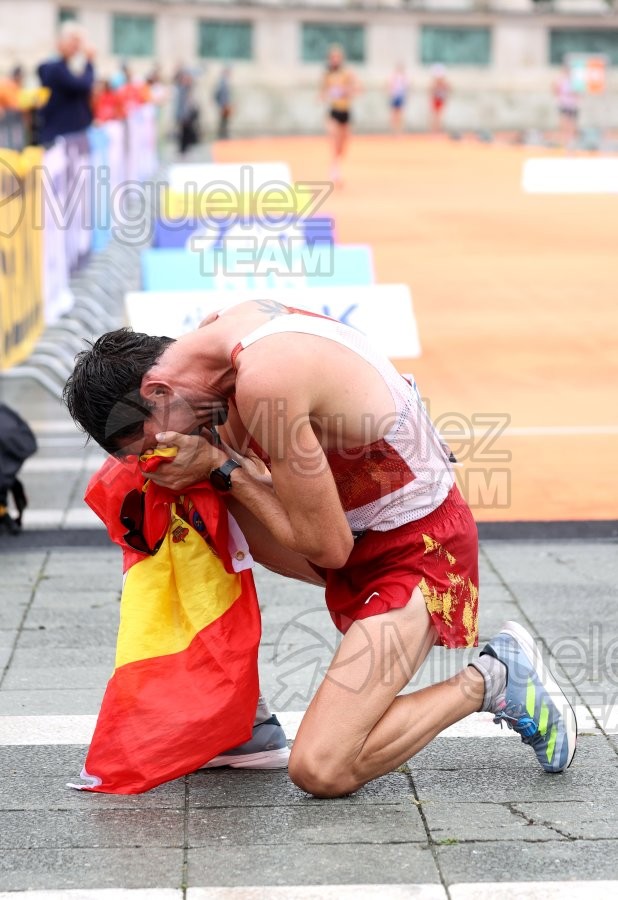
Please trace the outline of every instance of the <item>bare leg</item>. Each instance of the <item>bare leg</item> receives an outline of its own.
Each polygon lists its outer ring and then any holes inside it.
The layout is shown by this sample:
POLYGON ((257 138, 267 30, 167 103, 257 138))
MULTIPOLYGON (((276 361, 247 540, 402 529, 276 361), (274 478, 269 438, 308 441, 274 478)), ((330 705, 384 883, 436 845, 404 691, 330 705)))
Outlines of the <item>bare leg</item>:
POLYGON ((482 676, 469 666, 453 678, 402 697, 396 696, 417 670, 434 644, 437 636, 418 587, 406 607, 354 623, 346 634, 322 683, 303 719, 290 757, 289 770, 291 779, 301 788, 319 797, 340 796, 351 792, 367 782, 394 769, 421 749, 447 726, 481 709, 485 685, 482 676))

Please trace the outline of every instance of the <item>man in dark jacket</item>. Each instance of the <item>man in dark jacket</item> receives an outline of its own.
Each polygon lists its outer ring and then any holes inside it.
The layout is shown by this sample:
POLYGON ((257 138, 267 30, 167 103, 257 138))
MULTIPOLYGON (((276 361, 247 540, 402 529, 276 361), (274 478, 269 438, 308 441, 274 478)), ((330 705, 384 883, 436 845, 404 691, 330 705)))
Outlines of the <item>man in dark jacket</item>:
POLYGON ((41 109, 40 142, 48 145, 58 136, 86 129, 92 123, 91 96, 94 80, 93 60, 94 56, 94 49, 85 45, 83 28, 73 22, 66 22, 61 30, 58 42, 58 58, 42 63, 37 70, 42 85, 51 91, 47 104, 41 109), (81 74, 76 74, 70 63, 82 52, 86 58, 86 64, 81 74))

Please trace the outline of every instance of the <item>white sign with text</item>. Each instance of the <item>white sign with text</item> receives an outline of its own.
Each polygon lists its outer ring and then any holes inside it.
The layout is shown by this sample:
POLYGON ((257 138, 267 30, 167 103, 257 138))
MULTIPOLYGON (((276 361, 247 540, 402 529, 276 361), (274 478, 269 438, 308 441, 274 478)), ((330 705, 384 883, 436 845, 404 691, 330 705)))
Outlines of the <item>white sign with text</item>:
MULTIPOLYGON (((362 286, 283 289, 270 289, 267 298, 284 304, 335 318, 364 333, 390 358, 415 358, 421 355, 420 341, 409 288, 402 284, 379 284, 362 286)), ((239 292, 217 291, 161 292, 128 292, 125 299, 129 323, 136 332, 176 337, 195 329, 208 314, 253 299, 265 299, 265 291, 245 291, 239 292)))

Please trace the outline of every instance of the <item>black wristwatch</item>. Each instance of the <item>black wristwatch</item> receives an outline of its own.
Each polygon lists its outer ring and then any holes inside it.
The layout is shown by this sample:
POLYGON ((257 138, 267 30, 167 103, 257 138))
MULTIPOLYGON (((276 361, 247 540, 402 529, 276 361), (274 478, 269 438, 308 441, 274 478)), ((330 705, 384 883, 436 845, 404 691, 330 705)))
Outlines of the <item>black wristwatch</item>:
POLYGON ((215 489, 221 492, 229 492, 232 488, 231 474, 235 468, 241 468, 240 464, 229 458, 223 465, 212 470, 209 477, 210 482, 215 489))

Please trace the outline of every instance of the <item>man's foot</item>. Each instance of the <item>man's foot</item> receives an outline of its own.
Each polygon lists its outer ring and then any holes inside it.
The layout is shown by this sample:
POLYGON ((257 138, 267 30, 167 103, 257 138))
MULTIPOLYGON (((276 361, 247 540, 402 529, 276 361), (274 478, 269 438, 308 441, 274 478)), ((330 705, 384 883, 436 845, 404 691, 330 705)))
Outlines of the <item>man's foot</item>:
POLYGON ((494 723, 500 724, 504 723, 520 735, 523 742, 532 746, 543 769, 550 773, 562 772, 570 765, 576 749, 577 725, 574 712, 562 690, 557 685, 543 661, 540 650, 527 630, 515 622, 507 622, 496 636, 489 641, 481 652, 481 663, 483 655, 491 656, 503 663, 506 669, 506 687, 491 703, 489 710, 494 713, 494 723))
POLYGON ((253 727, 253 735, 250 740, 229 750, 206 763, 202 768, 206 769, 215 767, 230 766, 236 768, 261 769, 272 769, 287 768, 289 756, 285 732, 274 714, 268 720, 253 727))

